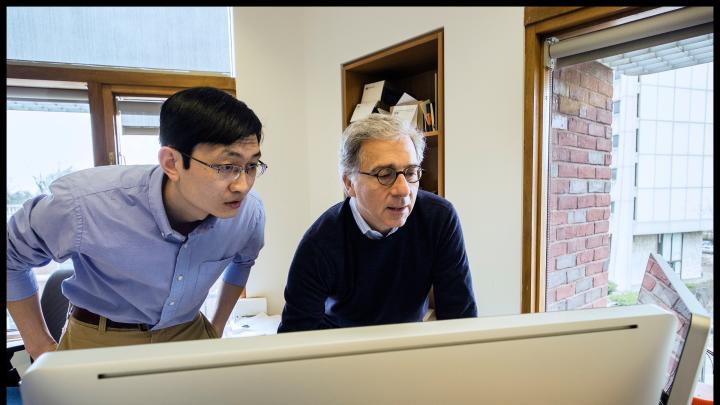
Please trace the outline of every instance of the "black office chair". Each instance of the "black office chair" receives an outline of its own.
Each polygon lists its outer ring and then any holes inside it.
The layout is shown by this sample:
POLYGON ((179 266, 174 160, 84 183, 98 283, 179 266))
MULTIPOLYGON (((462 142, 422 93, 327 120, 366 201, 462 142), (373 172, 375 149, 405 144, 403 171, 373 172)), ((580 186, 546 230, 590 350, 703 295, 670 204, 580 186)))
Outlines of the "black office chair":
POLYGON ((51 335, 58 342, 65 322, 69 304, 69 300, 62 294, 61 287, 61 282, 74 274, 74 269, 61 269, 53 272, 47 281, 41 297, 41 309, 51 335))
MULTIPOLYGON (((58 342, 65 322, 69 304, 69 300, 62 294, 61 287, 61 282, 74 274, 74 269, 62 269, 54 271, 47 281, 41 296, 41 310, 51 335, 58 342)), ((7 365, 8 372, 6 381, 7 387, 13 387, 17 386, 20 379, 16 369, 12 367, 10 361, 14 353, 23 350, 25 346, 21 345, 7 349, 7 365)))

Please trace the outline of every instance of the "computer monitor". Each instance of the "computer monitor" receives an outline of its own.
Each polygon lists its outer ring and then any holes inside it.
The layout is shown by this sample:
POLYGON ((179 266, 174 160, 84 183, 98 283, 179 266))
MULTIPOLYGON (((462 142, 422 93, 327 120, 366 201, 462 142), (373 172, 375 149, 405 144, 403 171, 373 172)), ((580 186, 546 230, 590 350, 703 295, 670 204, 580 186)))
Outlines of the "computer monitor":
POLYGON ((655 304, 672 312, 676 317, 678 322, 671 355, 666 367, 666 376, 660 403, 664 405, 688 404, 693 394, 696 384, 699 370, 701 366, 710 327, 710 319, 707 312, 666 261, 659 255, 651 252, 638 296, 638 304, 655 304))
POLYGON ((26 372, 20 386, 24 404, 125 404, 129 403, 230 404, 560 404, 658 404, 676 325, 675 316, 654 305, 632 306, 400 324, 292 333, 264 336, 53 352, 42 355, 26 372))

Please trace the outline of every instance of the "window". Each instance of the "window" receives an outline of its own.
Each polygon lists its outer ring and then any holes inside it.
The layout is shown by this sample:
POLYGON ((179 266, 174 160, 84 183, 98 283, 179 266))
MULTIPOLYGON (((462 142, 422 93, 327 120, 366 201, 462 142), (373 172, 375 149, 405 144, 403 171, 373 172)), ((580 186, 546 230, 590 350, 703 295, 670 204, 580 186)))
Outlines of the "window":
MULTIPOLYGON (((702 285, 707 284, 706 272, 712 277, 712 264, 700 266, 701 234, 712 232, 712 223, 703 220, 703 206, 708 218, 712 217, 710 198, 703 204, 704 189, 711 187, 712 151, 699 144, 712 124, 706 112, 712 104, 712 34, 708 24, 701 30, 668 39, 666 44, 630 49, 643 41, 622 44, 623 50, 612 45, 561 57, 539 64, 526 63, 526 112, 533 106, 544 113, 526 117, 525 146, 542 145, 547 148, 547 157, 534 172, 532 163, 525 164, 526 192, 534 191, 539 198, 524 203, 524 235, 540 240, 523 252, 523 311, 553 311, 617 305, 618 300, 607 291, 637 292, 647 261, 647 252, 656 249, 654 237, 659 233, 678 234, 665 242, 673 246, 667 259, 684 280, 695 280, 702 285), (587 193, 570 195, 550 186, 552 180, 559 177, 564 181, 587 181, 587 193), (571 212, 575 219, 581 211, 585 216, 584 222, 541 221, 542 227, 532 223, 532 218, 563 218, 562 211, 571 212), (619 139, 635 132, 635 153, 619 153, 619 139), (555 140, 558 131, 575 133, 578 141, 575 145, 560 145, 555 140), (560 91, 575 85, 588 91, 588 99, 577 98, 578 92, 560 91), (575 107, 555 110, 560 104, 575 107), (616 136, 606 136, 609 127, 616 136), (571 98, 571 103, 563 103, 563 97, 571 98), (605 159, 597 159, 598 153, 606 155, 605 159), (690 219, 688 209, 697 215, 690 219), (563 153, 557 153, 555 148, 564 148, 563 153), (586 114, 589 108, 598 114, 586 114), (618 49, 617 55, 607 49, 618 49), (612 183, 612 196, 608 195, 612 183)), ((604 34, 622 31, 616 28, 648 17, 645 10, 618 7, 603 11, 584 8, 580 11, 565 10, 561 17, 547 19, 536 25, 529 24, 526 33, 542 40, 554 36, 553 23, 563 24, 556 37, 561 43, 568 38, 563 47, 545 42, 545 50, 530 41, 526 43, 526 55, 541 49, 544 55, 553 58, 553 48, 569 53, 573 39, 599 31, 604 34), (582 19, 593 12, 601 16, 595 26, 582 19), (568 21, 574 19, 583 27, 573 31, 568 21)), ((673 12, 683 15, 683 8, 658 8, 648 11, 658 14, 673 12)), ((712 307, 696 293, 697 297, 712 315, 712 307)))
POLYGON ((125 165, 142 164, 156 164, 158 152, 160 147, 159 138, 159 117, 162 104, 167 98, 165 97, 115 96, 115 103, 117 110, 118 146, 118 158, 120 163, 125 165))
POLYGON ((663 234, 658 234, 658 244, 657 253, 661 255, 670 265, 681 278, 683 278, 682 271, 683 245, 683 233, 665 233, 663 234))
MULTIPOLYGON (((93 166, 92 140, 87 92, 80 90, 60 90, 53 92, 45 92, 30 88, 8 87, 7 92, 7 121, 6 134, 8 151, 22 151, 22 153, 7 153, 7 214, 6 221, 29 199, 49 192, 49 185, 55 179, 65 174, 93 166)), ((52 272, 61 268, 73 268, 72 261, 62 263, 52 262, 35 270, 41 294, 46 281, 52 272)))
POLYGON ((638 185, 638 162, 634 163, 634 186, 637 187, 638 185))
POLYGON ((633 197, 633 213, 632 218, 633 220, 637 220, 637 197, 633 197))

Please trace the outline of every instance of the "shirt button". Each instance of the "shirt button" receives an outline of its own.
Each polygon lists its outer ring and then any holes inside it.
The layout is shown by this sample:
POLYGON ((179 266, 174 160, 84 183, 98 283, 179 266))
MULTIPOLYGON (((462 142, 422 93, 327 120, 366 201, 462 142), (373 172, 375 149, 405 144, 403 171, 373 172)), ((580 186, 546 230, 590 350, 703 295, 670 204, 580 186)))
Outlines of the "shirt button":
POLYGON ((177 277, 178 282, 179 281, 182 281, 184 277, 181 275, 177 277))
POLYGON ((171 306, 175 305, 175 302, 173 301, 168 304, 171 306))
POLYGON ((183 248, 187 248, 187 246, 189 245, 185 244, 184 243, 183 248))

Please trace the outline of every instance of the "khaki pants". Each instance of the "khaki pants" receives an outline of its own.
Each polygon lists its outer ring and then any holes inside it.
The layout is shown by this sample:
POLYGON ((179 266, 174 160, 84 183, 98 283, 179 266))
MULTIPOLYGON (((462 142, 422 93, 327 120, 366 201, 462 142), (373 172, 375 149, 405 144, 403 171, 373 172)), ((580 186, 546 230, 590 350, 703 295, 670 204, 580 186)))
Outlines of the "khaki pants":
POLYGON ((106 328, 106 318, 101 317, 99 325, 94 325, 79 321, 73 317, 69 317, 63 334, 56 350, 66 350, 95 348, 141 344, 204 339, 219 338, 213 326, 201 312, 195 319, 196 320, 155 331, 147 331, 127 329, 111 328, 106 328))

